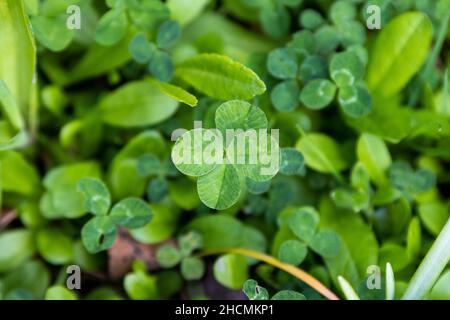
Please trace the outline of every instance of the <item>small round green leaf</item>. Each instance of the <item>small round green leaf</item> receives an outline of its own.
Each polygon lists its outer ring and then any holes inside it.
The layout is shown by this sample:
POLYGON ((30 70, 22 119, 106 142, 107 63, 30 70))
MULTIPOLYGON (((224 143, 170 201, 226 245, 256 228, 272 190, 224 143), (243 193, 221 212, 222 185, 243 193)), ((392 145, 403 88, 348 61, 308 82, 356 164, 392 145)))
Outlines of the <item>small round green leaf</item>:
POLYGON ((151 209, 149 205, 144 201, 139 198, 131 197, 123 200, 118 203, 113 207, 111 211, 110 216, 113 222, 120 225, 131 229, 138 228, 142 227, 149 223, 152 218, 153 214, 151 209))
POLYGON ((345 51, 347 52, 338 53, 334 55, 330 63, 330 75, 338 87, 352 86, 358 81, 362 79, 364 75, 365 68, 363 63, 354 52, 350 51, 345 51))
POLYGON ((320 56, 315 55, 311 55, 306 58, 302 63, 299 69, 298 75, 303 82, 311 81, 317 79, 324 79, 328 77, 328 64, 327 60, 320 56))
POLYGON ((151 75, 160 81, 167 82, 171 80, 174 72, 174 68, 172 60, 170 56, 166 53, 162 51, 155 51, 152 56, 149 64, 148 69, 151 75))
POLYGON ((83 243, 87 250, 91 253, 96 253, 105 250, 109 249, 113 244, 115 240, 117 235, 117 231, 116 227, 112 221, 109 216, 98 216, 100 217, 95 217, 88 221, 83 227, 81 231, 81 236, 83 243))
POLYGON ((165 22, 159 27, 159 28, 157 36, 157 40, 156 42, 159 48, 168 48, 174 44, 177 41, 181 34, 181 29, 179 23, 174 20, 169 20, 165 22))
POLYGON ((305 258, 308 252, 307 248, 305 244, 297 240, 287 240, 281 244, 278 255, 280 260, 286 263, 294 265, 299 265, 305 258))
POLYGON ((137 159, 137 168, 138 174, 142 177, 146 177, 159 174, 163 172, 163 165, 159 159, 158 158, 158 157, 152 154, 145 154, 143 155, 137 159))
POLYGON ((62 231, 55 229, 46 228, 41 230, 37 233, 36 242, 37 248, 40 254, 46 261, 52 264, 57 265, 61 265, 70 262, 72 258, 73 254, 73 248, 72 239, 68 236, 62 231))
POLYGON ((297 84, 294 80, 289 80, 280 83, 274 87, 271 93, 271 99, 272 103, 276 109, 282 112, 288 112, 294 110, 298 104, 299 88, 297 84))
POLYGON ((355 86, 348 86, 340 88, 338 96, 338 101, 345 114, 353 118, 360 118, 365 116, 369 114, 372 110, 372 99, 370 94, 367 89, 361 85, 355 86))
POLYGON ((267 68, 270 73, 275 77, 281 79, 291 79, 295 78, 297 74, 298 64, 297 57, 294 51, 286 48, 277 48, 270 52, 268 56, 267 64, 267 68))
POLYGON ((171 245, 164 245, 159 248, 156 252, 156 258, 159 264, 164 268, 171 268, 180 263, 181 257, 180 251, 175 247, 171 245))
POLYGON ((85 198, 85 207, 87 211, 95 215, 105 215, 107 214, 111 204, 111 197, 108 189, 104 183, 101 180, 93 178, 84 178, 79 181, 77 189, 78 188, 78 192, 82 192, 85 198))
POLYGON ((339 25, 340 23, 345 21, 352 20, 356 17, 356 9, 354 4, 349 1, 345 0, 341 0, 339 1, 335 1, 331 7, 330 10, 330 17, 331 19, 334 23, 339 25))
POLYGON ((318 11, 311 9, 307 9, 302 11, 299 17, 299 22, 301 26, 307 29, 315 30, 324 24, 324 19, 318 11))
POLYGON ((313 238, 310 244, 311 249, 320 255, 326 258, 331 258, 337 255, 340 249, 341 244, 339 236, 333 231, 329 230, 324 230, 317 233, 313 238))
POLYGON ((227 254, 219 257, 214 264, 213 271, 215 279, 220 283, 226 287, 232 289, 240 289, 248 278, 248 265, 247 260, 243 257, 239 255, 231 254, 227 254))
POLYGON ((264 193, 268 191, 271 185, 271 180, 261 181, 255 181, 247 177, 246 178, 246 184, 248 192, 249 192, 256 195, 264 193))
POLYGON ((311 207, 302 207, 294 212, 289 217, 289 227, 294 234, 299 238, 306 242, 310 242, 313 238, 316 232, 317 227, 319 222, 319 215, 315 209, 311 207))
POLYGON ((181 272, 183 276, 186 280, 198 280, 202 278, 205 272, 205 266, 204 261, 197 257, 185 257, 181 262, 181 272))
POLYGON ((281 156, 280 173, 287 175, 294 175, 300 173, 304 166, 304 159, 303 155, 299 151, 294 148, 281 148, 281 156))
POLYGON ((310 109, 317 110, 322 109, 326 107, 333 101, 336 91, 336 87, 333 83, 328 80, 324 79, 318 79, 310 82, 302 89, 300 96, 300 100, 306 107, 310 109))
POLYGON ((131 41, 129 45, 129 51, 135 61, 141 64, 145 64, 149 62, 152 57, 154 50, 155 50, 149 42, 146 37, 144 33, 138 33, 131 41))

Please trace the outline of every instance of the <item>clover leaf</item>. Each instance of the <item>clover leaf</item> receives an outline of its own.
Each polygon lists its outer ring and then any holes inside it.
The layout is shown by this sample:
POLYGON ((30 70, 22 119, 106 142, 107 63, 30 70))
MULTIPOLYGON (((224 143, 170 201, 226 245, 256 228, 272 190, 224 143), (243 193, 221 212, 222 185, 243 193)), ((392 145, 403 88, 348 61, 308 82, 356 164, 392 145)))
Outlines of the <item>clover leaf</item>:
POLYGON ((109 190, 100 180, 91 178, 84 178, 78 181, 78 191, 84 195, 86 210, 96 215, 84 225, 81 231, 81 237, 84 245, 90 253, 96 253, 110 248, 113 244, 117 236, 117 225, 133 229, 142 227, 149 223, 153 214, 151 209, 142 199, 133 197, 127 198, 115 204, 108 214, 111 201, 109 190))

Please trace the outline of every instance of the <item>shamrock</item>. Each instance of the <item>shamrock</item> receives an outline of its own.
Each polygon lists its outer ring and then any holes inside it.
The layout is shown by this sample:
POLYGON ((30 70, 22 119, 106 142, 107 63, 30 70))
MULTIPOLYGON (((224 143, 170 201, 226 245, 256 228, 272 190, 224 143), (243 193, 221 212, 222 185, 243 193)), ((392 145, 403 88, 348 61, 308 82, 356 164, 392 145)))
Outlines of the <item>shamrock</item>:
POLYGON ((84 245, 89 252, 95 253, 106 250, 112 246, 117 236, 117 226, 120 226, 132 229, 143 227, 152 220, 152 210, 141 198, 131 197, 122 200, 117 203, 109 211, 111 204, 111 198, 110 193, 105 184, 98 179, 90 178, 82 178, 78 184, 78 191, 84 195, 85 201, 84 205, 86 210, 94 215, 83 227, 81 231, 81 237, 84 245))

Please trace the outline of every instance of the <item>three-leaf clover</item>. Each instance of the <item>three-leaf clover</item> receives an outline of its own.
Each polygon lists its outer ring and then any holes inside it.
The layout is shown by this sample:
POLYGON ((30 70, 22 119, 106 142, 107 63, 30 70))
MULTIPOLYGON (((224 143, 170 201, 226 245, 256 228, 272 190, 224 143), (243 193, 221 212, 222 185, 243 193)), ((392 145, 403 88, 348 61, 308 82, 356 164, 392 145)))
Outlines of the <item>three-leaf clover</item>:
POLYGON ((288 215, 285 218, 291 232, 295 235, 297 239, 290 239, 281 243, 278 254, 280 260, 289 264, 298 265, 304 260, 308 252, 308 248, 325 258, 330 258, 336 256, 340 248, 340 238, 334 231, 328 230, 318 230, 319 219, 319 215, 315 209, 311 207, 303 207, 293 211, 288 211, 288 215))
POLYGON ((436 182, 436 178, 434 173, 427 169, 418 169, 415 173, 408 162, 398 161, 393 163, 389 169, 389 176, 392 183, 397 189, 410 193, 417 193, 424 192, 430 189, 434 186, 436 182))
POLYGON ((85 209, 94 215, 83 227, 81 231, 81 236, 83 244, 89 252, 95 253, 106 250, 112 246, 117 236, 117 226, 121 226, 132 229, 139 228, 144 226, 149 223, 152 217, 152 211, 148 204, 141 199, 133 197, 126 198, 115 204, 110 211, 111 201, 110 192, 104 183, 98 179, 90 178, 82 178, 78 184, 78 191, 84 195, 85 201, 85 209))
POLYGON ((263 110, 244 101, 232 100, 221 105, 217 110, 215 116, 216 129, 196 128, 185 133, 177 140, 172 151, 172 160, 178 170, 187 175, 197 177, 197 188, 200 199, 206 205, 211 208, 222 210, 230 207, 238 201, 243 191, 243 185, 246 178, 259 182, 268 181, 278 173, 280 166, 280 152, 278 143, 272 135, 267 132, 268 122, 263 110))
POLYGON ((362 82, 365 67, 360 58, 352 51, 348 50, 344 52, 335 54, 330 62, 329 71, 332 82, 327 79, 316 79, 307 83, 300 93, 300 100, 306 107, 314 110, 326 108, 334 99, 336 91, 338 91, 338 101, 344 113, 354 118, 360 118, 370 113, 372 109, 371 97, 369 92, 362 82))
POLYGON ((161 246, 156 253, 156 258, 159 264, 164 268, 172 268, 181 263, 180 269, 181 273, 186 280, 197 280, 204 276, 205 268, 205 263, 199 258, 192 255, 194 251, 202 247, 203 243, 202 237, 198 232, 192 231, 184 235, 183 235, 178 238, 178 247, 168 244, 161 246))

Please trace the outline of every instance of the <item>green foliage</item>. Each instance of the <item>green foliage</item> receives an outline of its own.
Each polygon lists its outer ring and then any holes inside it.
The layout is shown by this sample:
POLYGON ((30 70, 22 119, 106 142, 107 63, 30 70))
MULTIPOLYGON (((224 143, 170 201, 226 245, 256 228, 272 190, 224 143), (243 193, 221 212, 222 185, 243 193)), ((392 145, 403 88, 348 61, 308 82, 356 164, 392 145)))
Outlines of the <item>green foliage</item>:
POLYGON ((242 289, 250 300, 295 300, 328 298, 367 299, 449 299, 449 196, 450 127, 449 80, 449 0, 421 1, 181 0, 1 0, 0 13, 0 161, 0 299, 74 300, 79 299, 202 299, 236 297, 231 290, 242 289), (83 289, 74 293, 64 287, 69 264, 81 267, 83 289), (368 30, 369 4, 381 8, 381 29, 368 30), (380 266, 382 288, 373 290, 366 286, 373 278, 367 267, 380 266))

